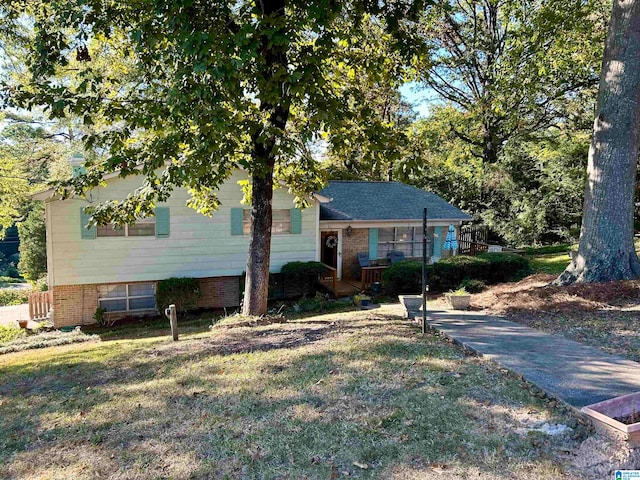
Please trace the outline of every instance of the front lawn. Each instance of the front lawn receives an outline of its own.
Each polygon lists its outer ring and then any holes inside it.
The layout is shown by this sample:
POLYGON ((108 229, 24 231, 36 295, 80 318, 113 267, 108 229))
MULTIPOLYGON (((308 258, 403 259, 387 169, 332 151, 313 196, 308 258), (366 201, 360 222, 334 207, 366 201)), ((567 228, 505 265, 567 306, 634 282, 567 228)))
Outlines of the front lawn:
POLYGON ((559 275, 564 271, 571 261, 567 251, 562 253, 540 254, 528 256, 532 270, 536 273, 541 273, 559 275))
POLYGON ((526 429, 541 422, 561 422, 582 429, 557 407, 533 395, 528 385, 486 361, 470 356, 435 335, 420 336, 418 328, 397 315, 390 308, 316 316, 287 323, 252 327, 221 327, 183 334, 180 343, 169 342, 166 326, 162 337, 127 335, 118 339, 9 354, 0 357, 0 478, 90 479, 221 478, 488 478, 560 479, 563 465, 556 455, 577 445, 573 436, 551 437, 526 429))

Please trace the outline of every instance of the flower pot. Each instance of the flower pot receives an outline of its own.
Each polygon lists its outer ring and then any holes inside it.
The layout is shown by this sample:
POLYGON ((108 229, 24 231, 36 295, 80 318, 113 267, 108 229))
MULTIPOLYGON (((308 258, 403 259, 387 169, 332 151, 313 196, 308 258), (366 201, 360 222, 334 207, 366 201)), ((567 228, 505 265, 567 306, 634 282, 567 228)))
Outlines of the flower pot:
POLYGON ((18 323, 20 328, 22 329, 26 329, 28 324, 28 320, 19 320, 18 323))
POLYGON ((354 298, 354 304, 357 306, 362 306, 366 305, 370 302, 371 298, 365 295, 355 295, 354 298))
POLYGON ((467 310, 470 305, 471 295, 446 295, 447 300, 453 309, 458 310, 467 310))
POLYGON ((411 318, 411 313, 417 313, 420 309, 422 305, 422 295, 399 295, 398 298, 400 302, 403 306, 406 312, 407 318, 411 318))
POLYGON ((630 394, 583 407, 581 410, 593 423, 597 431, 606 434, 613 435, 626 440, 631 448, 640 448, 640 392, 630 394), (619 420, 624 418, 628 420, 625 422, 619 420))

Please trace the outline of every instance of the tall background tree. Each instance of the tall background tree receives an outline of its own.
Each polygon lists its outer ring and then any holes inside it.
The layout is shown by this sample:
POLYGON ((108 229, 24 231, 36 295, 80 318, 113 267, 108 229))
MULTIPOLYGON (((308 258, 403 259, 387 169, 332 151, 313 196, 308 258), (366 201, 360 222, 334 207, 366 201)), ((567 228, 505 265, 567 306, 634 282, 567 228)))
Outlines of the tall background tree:
POLYGON ((581 232, 578 253, 557 282, 564 284, 576 282, 596 282, 639 278, 640 274, 640 263, 633 243, 635 187, 640 135, 640 0, 614 0, 600 79, 597 109, 589 155, 581 232))
POLYGON ((497 163, 503 146, 512 138, 542 131, 565 117, 565 108, 569 99, 597 83, 606 6, 603 1, 561 0, 536 1, 532 0, 470 0, 438 3, 429 9, 424 21, 425 36, 429 53, 419 74, 421 81, 444 101, 463 112, 469 119, 462 125, 451 124, 452 131, 462 140, 472 146, 474 153, 482 158, 485 164, 497 163))
POLYGON ((427 10, 423 22, 423 38, 427 47, 417 74, 431 106, 428 116, 417 121, 411 128, 411 142, 401 164, 402 180, 436 192, 464 208, 479 221, 489 226, 499 240, 515 245, 524 245, 575 240, 579 231, 584 175, 588 146, 588 130, 595 106, 595 95, 608 14, 607 2, 490 0, 442 2, 427 10))
POLYGON ((347 116, 342 98, 343 83, 354 68, 371 69, 376 65, 357 53, 367 44, 359 33, 368 21, 385 19, 396 32, 404 28, 403 18, 420 10, 420 3, 338 2, 327 0, 300 2, 210 2, 145 0, 132 4, 111 0, 86 0, 74 3, 39 1, 26 3, 17 0, 4 3, 0 8, 3 20, 24 26, 26 14, 35 31, 29 58, 30 82, 6 87, 11 104, 22 109, 46 106, 52 118, 81 117, 87 132, 82 139, 89 156, 87 174, 62 187, 62 193, 82 192, 101 183, 104 172, 119 171, 121 176, 142 174, 142 186, 124 200, 97 205, 90 210, 93 221, 124 223, 152 213, 155 203, 167 199, 175 187, 184 187, 192 195, 188 205, 204 214, 210 214, 220 205, 215 191, 237 166, 246 169, 251 181, 246 187, 252 202, 252 224, 243 313, 264 314, 266 310, 271 234, 271 198, 276 179, 286 181, 301 205, 323 183, 317 165, 306 147, 321 133, 335 131, 347 116), (100 66, 114 62, 123 67, 116 73, 100 66), (74 76, 63 82, 57 80, 72 71, 74 76), (103 128, 89 128, 99 123, 103 128))

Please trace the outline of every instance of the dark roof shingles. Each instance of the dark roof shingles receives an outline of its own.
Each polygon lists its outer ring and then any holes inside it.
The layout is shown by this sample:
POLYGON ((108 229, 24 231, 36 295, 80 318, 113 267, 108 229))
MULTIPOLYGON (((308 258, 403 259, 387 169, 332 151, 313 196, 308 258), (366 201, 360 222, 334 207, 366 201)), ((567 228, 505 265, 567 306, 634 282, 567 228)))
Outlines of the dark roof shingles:
POLYGON ((423 208, 427 206, 429 219, 466 220, 471 220, 471 217, 433 193, 422 190, 411 186, 396 182, 331 181, 327 187, 320 191, 321 195, 331 198, 332 202, 321 204, 321 220, 361 220, 365 221, 422 219, 423 208))

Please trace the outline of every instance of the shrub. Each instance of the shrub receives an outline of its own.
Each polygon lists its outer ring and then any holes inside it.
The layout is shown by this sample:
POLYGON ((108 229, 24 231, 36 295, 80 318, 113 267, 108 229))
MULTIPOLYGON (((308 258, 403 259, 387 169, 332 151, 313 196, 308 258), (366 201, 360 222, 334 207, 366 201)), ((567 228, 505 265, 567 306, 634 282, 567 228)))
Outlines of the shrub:
POLYGON ((488 261, 479 257, 465 256, 456 256, 443 259, 432 265, 431 272, 429 279, 429 285, 433 288, 439 290, 447 290, 456 288, 465 278, 480 279, 485 279, 484 274, 488 267, 488 261))
POLYGON ((476 258, 488 261, 489 270, 484 277, 469 277, 472 278, 479 278, 483 279, 488 283, 496 283, 510 281, 517 279, 531 272, 530 262, 527 258, 521 255, 510 253, 485 253, 476 258))
POLYGON ((48 290, 47 276, 45 275, 37 280, 34 285, 34 289, 37 291, 43 292, 48 290))
MULTIPOLYGON (((507 253, 487 253, 476 257, 466 256, 458 256, 442 259, 434 264, 427 267, 428 283, 431 289, 437 291, 444 291, 459 288, 466 281, 480 281, 483 285, 515 280, 528 273, 530 268, 528 259, 520 255, 507 253)), ((421 289, 421 281, 422 265, 420 261, 411 261, 397 262, 384 271, 383 280, 386 289, 390 294, 413 293, 419 293, 421 289)))
POLYGON ((177 312, 184 312, 192 310, 196 307, 198 301, 201 297, 201 293, 199 281, 194 278, 169 278, 158 282, 156 290, 156 305, 162 316, 165 310, 170 304, 175 304, 177 312))
POLYGON ((2 275, 12 278, 16 279, 20 279, 21 278, 19 270, 12 264, 10 264, 2 271, 2 275))
POLYGON ((530 247, 523 249, 527 255, 539 255, 559 253, 566 253, 571 250, 573 245, 568 243, 564 244, 550 245, 539 247, 530 247))
POLYGON ((470 293, 478 293, 484 290, 486 286, 485 282, 481 280, 472 279, 468 279, 468 278, 463 280, 457 288, 460 289, 464 289, 470 293))
POLYGON ((315 287, 317 282, 318 276, 324 271, 325 267, 322 263, 313 261, 305 262, 300 262, 299 261, 286 263, 280 270, 286 284, 292 284, 300 286, 302 295, 307 296, 312 296, 317 292, 315 287))
POLYGON ((0 344, 12 341, 22 337, 26 336, 25 330, 9 326, 0 325, 0 344))
POLYGON ((0 290, 0 306, 18 305, 28 303, 28 297, 32 290, 25 288, 4 288, 0 290))
POLYGON ((392 294, 413 293, 420 292, 422 283, 422 262, 411 260, 406 260, 393 264, 385 269, 383 275, 383 282, 386 290, 392 294))
POLYGON ((468 296, 470 293, 466 288, 462 287, 455 290, 451 290, 446 294, 449 296, 468 296))

